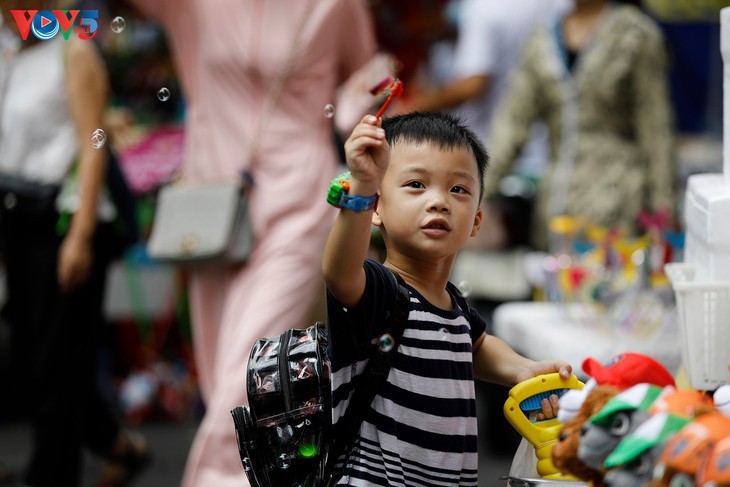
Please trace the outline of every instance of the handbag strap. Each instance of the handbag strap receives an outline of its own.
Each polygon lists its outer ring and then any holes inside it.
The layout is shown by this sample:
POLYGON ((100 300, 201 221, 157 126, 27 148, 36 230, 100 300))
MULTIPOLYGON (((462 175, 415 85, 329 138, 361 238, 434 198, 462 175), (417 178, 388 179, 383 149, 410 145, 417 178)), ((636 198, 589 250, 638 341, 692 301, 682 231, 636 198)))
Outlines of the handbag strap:
MULTIPOLYGON (((248 156, 245 160, 250 165, 254 160, 259 148, 263 133, 274 111, 281 93, 291 73, 294 64, 302 44, 302 35, 305 27, 313 12, 315 0, 308 0, 305 12, 299 22, 289 54, 285 63, 277 78, 276 82, 268 93, 264 103, 258 126, 248 156)), ((248 171, 248 168, 243 168, 244 173, 248 171)))
MULTIPOLYGON (((245 187, 253 182, 250 174, 249 169, 258 151, 264 130, 268 124, 276 106, 280 95, 288 79, 302 44, 302 36, 305 27, 313 12, 316 0, 308 0, 304 14, 301 18, 299 23, 287 58, 273 86, 268 92, 264 102, 256 132, 252 138, 253 142, 248 152, 248 156, 244 159, 244 163, 249 165, 240 168, 243 181, 245 187)), ((173 173, 170 178, 170 182, 175 183, 181 182, 184 178, 182 168, 178 167, 173 173)))

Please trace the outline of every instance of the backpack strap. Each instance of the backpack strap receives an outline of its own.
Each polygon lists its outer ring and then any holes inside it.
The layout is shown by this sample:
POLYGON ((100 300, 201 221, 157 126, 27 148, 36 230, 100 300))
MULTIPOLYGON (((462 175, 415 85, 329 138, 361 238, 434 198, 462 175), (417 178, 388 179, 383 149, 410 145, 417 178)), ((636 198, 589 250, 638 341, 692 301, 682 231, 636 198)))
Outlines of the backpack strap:
POLYGON ((396 299, 393 308, 386 312, 384 333, 379 337, 375 350, 368 363, 366 373, 372 377, 363 389, 368 391, 368 396, 373 395, 368 404, 372 402, 379 387, 379 383, 385 382, 403 334, 408 324, 408 317, 410 309, 410 294, 402 277, 397 273, 388 269, 391 282, 395 282, 397 289, 396 299), (371 388, 370 384, 376 384, 376 388, 370 393, 371 388))
POLYGON ((467 320, 471 323, 470 307, 466 299, 460 290, 452 283, 449 280, 446 287, 449 294, 453 297, 457 304, 461 309, 463 313, 467 320))
POLYGON ((345 414, 339 423, 334 440, 334 447, 328 461, 333 467, 341 454, 349 448, 356 437, 362 422, 375 397, 385 383, 398 347, 408 322, 408 316, 410 309, 410 294, 402 277, 397 273, 388 269, 388 276, 397 289, 395 302, 392 308, 385 313, 385 331, 379 338, 369 359, 366 368, 354 390, 345 414))

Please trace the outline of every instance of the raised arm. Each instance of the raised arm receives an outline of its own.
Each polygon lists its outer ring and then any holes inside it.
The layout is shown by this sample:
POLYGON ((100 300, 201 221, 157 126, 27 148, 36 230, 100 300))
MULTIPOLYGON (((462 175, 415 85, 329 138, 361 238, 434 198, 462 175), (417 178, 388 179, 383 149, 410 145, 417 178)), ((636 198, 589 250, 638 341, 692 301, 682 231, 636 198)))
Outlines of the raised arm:
MULTIPOLYGON (((328 238, 323 257, 322 268, 326 284, 333 296, 345 306, 352 307, 360 301, 365 288, 365 276, 363 264, 366 257, 370 240, 372 210, 358 212, 342 209, 336 219, 328 238)), ((366 115, 356 127, 345 144, 346 161, 351 174, 349 195, 368 197, 377 193, 389 162, 389 150, 380 120, 371 115, 366 115)))

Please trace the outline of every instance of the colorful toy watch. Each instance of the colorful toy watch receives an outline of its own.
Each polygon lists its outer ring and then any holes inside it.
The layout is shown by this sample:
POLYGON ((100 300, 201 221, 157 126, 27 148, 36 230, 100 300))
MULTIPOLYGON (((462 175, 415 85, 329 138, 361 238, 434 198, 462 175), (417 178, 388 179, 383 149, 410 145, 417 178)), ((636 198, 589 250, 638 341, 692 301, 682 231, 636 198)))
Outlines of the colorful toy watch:
POLYGON ((342 209, 348 209, 355 212, 360 212, 372 210, 377 206, 379 195, 377 194, 370 196, 351 196, 348 194, 350 187, 350 172, 341 174, 331 181, 330 187, 327 196, 327 202, 336 207, 342 209))

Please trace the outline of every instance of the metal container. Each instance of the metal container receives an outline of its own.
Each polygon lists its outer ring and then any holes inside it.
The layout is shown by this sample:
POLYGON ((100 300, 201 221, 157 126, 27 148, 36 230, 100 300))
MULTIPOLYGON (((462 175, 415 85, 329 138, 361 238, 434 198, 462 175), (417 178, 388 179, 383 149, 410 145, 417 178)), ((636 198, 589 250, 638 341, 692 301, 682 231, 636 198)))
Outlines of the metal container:
POLYGON ((510 487, 587 487, 590 485, 586 482, 550 479, 544 478, 526 478, 520 477, 506 476, 501 478, 507 481, 507 485, 510 487))

